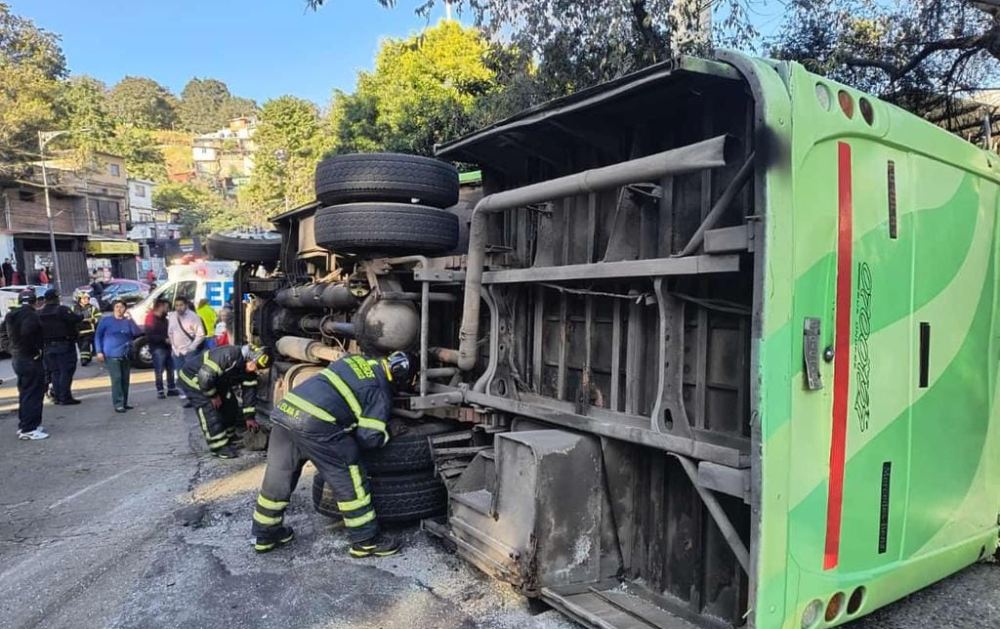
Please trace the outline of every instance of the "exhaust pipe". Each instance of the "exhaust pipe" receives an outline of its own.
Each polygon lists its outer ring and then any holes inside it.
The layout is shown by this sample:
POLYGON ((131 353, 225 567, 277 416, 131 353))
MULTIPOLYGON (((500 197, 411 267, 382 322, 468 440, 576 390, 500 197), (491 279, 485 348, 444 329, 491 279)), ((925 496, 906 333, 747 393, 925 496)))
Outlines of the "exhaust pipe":
POLYGON ((344 353, 341 349, 325 345, 318 341, 302 337, 284 336, 279 339, 276 345, 278 353, 286 357, 303 362, 316 363, 332 362, 342 357, 344 353))
POLYGON ((724 135, 711 139, 644 157, 555 179, 492 194, 482 198, 474 208, 471 222, 462 321, 460 330, 458 354, 454 363, 463 371, 471 370, 476 365, 481 294, 487 232, 487 215, 530 204, 631 184, 658 180, 666 176, 679 175, 724 166, 726 162, 726 150, 731 147, 733 139, 724 135))

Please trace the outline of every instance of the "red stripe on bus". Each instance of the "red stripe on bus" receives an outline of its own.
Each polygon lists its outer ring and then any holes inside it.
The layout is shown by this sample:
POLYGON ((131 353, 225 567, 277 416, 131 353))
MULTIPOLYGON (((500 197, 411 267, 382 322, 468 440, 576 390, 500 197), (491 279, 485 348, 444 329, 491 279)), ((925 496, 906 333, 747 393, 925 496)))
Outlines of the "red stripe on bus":
POLYGON ((849 144, 841 142, 838 146, 838 221, 835 348, 831 442, 829 466, 830 470, 828 499, 824 570, 829 570, 838 566, 841 530, 843 486, 846 451, 846 437, 850 372, 850 359, 853 261, 852 256, 852 218, 853 206, 851 148, 849 144))

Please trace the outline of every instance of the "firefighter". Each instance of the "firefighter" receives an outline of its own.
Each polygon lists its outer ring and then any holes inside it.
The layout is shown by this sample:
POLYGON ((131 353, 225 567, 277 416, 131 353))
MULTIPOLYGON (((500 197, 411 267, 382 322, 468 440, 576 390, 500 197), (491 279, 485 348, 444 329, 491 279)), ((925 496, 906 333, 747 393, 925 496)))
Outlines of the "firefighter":
POLYGON ((348 552, 353 557, 386 556, 398 553, 399 543, 379 531, 369 483, 360 455, 360 449, 382 448, 389 440, 387 424, 391 412, 394 390, 410 383, 410 359, 404 352, 393 352, 387 359, 371 360, 359 355, 350 355, 340 358, 284 395, 270 415, 274 425, 270 434, 266 470, 253 516, 252 532, 255 537, 255 550, 260 553, 268 552, 291 541, 294 536, 292 528, 283 524, 283 514, 306 461, 312 461, 325 482, 332 488, 351 543, 348 552))
POLYGON ((75 301, 72 311, 83 318, 78 327, 78 346, 81 366, 87 366, 93 360, 94 337, 97 324, 100 318, 100 311, 90 301, 90 292, 83 290, 77 290, 74 295, 75 301))
POLYGON ((235 427, 241 416, 248 430, 257 430, 259 427, 255 419, 255 406, 258 369, 265 369, 270 366, 271 356, 265 349, 248 344, 241 346, 228 346, 205 350, 189 358, 179 373, 182 386, 198 417, 200 427, 212 454, 218 458, 229 459, 238 457, 236 449, 230 442, 235 434, 235 427), (234 395, 238 389, 240 393, 239 403, 234 395))
POLYGON ((45 389, 45 377, 42 362, 42 332, 40 320, 36 308, 37 297, 33 289, 28 288, 18 294, 18 307, 11 309, 5 318, 4 324, 9 337, 13 369, 17 377, 18 401, 18 428, 17 435, 19 440, 43 440, 49 436, 41 425, 43 400, 45 389))
POLYGON ((42 335, 44 346, 44 367, 51 375, 51 390, 54 403, 60 405, 74 405, 82 403, 73 397, 71 391, 72 381, 76 368, 77 359, 76 355, 77 331, 83 317, 75 314, 67 307, 60 304, 60 292, 55 289, 48 289, 44 296, 45 304, 39 312, 42 328, 42 335))

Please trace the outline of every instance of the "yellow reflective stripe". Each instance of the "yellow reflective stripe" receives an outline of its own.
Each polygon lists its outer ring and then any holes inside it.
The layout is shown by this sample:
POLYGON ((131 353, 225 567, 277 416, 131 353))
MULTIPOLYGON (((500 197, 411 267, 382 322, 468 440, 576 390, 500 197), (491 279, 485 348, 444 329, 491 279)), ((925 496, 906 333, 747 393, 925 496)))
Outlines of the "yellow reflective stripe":
POLYGON ((370 430, 374 430, 383 434, 384 438, 383 446, 389 442, 390 436, 387 430, 385 422, 376 419, 365 417, 359 417, 357 426, 360 428, 365 428, 370 430))
POLYGON ((254 547, 256 551, 257 550, 269 550, 275 547, 276 543, 267 543, 263 544, 255 543, 254 547))
POLYGON ((291 392, 287 392, 283 399, 290 402, 295 406, 319 419, 333 423, 336 423, 336 418, 323 409, 315 405, 301 397, 291 392))
POLYGON ((203 363, 218 374, 222 374, 222 369, 218 364, 211 360, 209 356, 207 350, 203 355, 203 363))
POLYGON ((371 501, 371 495, 367 493, 364 497, 345 502, 337 502, 337 507, 341 512, 354 511, 370 505, 371 501))
POLYGON ((197 390, 200 388, 196 380, 186 375, 183 370, 179 372, 179 374, 181 380, 193 388, 197 390))
POLYGON ((257 386, 258 382, 255 380, 250 380, 248 381, 244 381, 242 382, 242 386, 252 387, 253 386, 257 386))
POLYGON ((389 382, 393 382, 393 378, 391 370, 388 363, 388 359, 384 359, 380 362, 382 362, 383 370, 389 382))
POLYGON ((376 515, 374 510, 371 510, 363 515, 353 518, 344 518, 344 523, 346 527, 354 528, 362 526, 375 519, 376 515))
POLYGON ((348 467, 349 473, 351 477, 355 495, 359 499, 367 495, 367 493, 364 488, 363 481, 361 474, 360 466, 356 465, 349 465, 348 467))
POLYGON ((322 375, 334 386, 350 408, 356 419, 358 426, 380 432, 384 435, 384 441, 383 445, 388 443, 390 437, 387 431, 385 422, 375 419, 362 416, 362 409, 355 395, 345 381, 336 374, 326 369, 319 372, 322 375))
POLYGON ((209 397, 213 397, 216 395, 217 391, 214 389, 210 389, 210 390, 201 392, 205 395, 209 397))
POLYGON ((255 413, 256 410, 255 407, 244 407, 243 409, 243 413, 246 414, 255 413))
POLYGON ((268 509, 279 511, 284 509, 289 503, 289 501, 274 501, 267 498, 260 494, 258 494, 257 503, 261 506, 268 509))
POLYGON ((282 522, 282 516, 277 516, 273 517, 264 515, 256 511, 255 511, 253 515, 253 520, 263 525, 267 526, 271 526, 279 524, 282 522))
POLYGON ((348 385, 336 374, 326 369, 319 371, 335 388, 348 405, 356 419, 360 417, 362 413, 361 407, 355 395, 348 385))

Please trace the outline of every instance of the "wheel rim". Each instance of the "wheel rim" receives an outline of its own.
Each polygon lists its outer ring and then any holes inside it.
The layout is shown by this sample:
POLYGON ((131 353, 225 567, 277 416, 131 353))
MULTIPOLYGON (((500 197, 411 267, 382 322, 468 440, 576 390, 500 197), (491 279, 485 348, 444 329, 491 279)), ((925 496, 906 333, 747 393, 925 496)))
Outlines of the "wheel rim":
POLYGON ((141 346, 138 352, 139 357, 141 362, 148 364, 152 364, 152 355, 151 350, 148 344, 146 344, 141 346))

